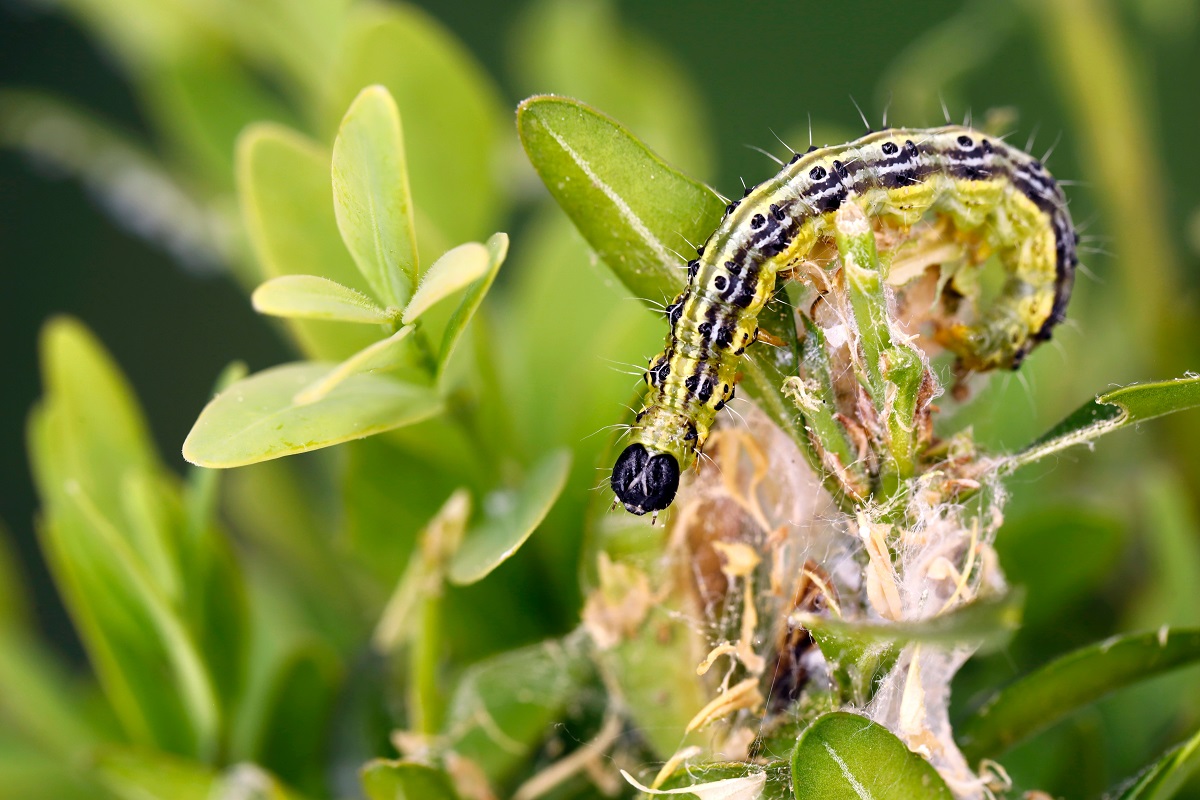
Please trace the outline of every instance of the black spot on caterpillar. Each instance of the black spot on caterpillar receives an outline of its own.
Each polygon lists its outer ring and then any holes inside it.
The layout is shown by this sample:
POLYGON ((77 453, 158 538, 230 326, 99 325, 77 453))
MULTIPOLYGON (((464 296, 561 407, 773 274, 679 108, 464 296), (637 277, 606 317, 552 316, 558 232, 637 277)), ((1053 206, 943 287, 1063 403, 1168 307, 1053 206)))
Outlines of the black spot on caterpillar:
POLYGON ((1002 293, 972 325, 957 325, 938 338, 968 371, 1015 367, 1063 319, 1077 265, 1075 232, 1061 189, 1042 164, 1024 152, 968 128, 950 126, 933 129, 891 129, 873 133, 848 144, 810 150, 728 207, 725 217, 689 265, 687 287, 670 307, 671 328, 664 352, 650 362, 659 368, 632 433, 633 441, 618 457, 610 484, 627 510, 636 514, 661 511, 673 501, 681 471, 689 467, 705 441, 716 414, 729 398, 712 387, 734 386, 742 347, 731 351, 729 344, 750 342, 756 331, 758 314, 774 291, 777 274, 784 266, 805 257, 817 243, 832 236, 833 214, 845 201, 857 202, 871 215, 913 225, 929 210, 944 215, 961 231, 982 231, 990 248, 998 254, 1008 276, 1002 293))

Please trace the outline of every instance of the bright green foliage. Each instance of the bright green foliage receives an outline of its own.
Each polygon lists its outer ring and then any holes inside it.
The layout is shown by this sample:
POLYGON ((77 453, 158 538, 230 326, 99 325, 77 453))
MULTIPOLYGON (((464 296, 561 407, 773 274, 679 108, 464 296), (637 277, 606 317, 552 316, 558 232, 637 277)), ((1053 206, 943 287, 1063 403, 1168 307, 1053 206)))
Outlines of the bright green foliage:
MULTIPOLYGON (((629 34, 607 2, 538 0, 518 23, 511 48, 516 83, 541 94, 519 104, 514 129, 496 83, 437 21, 411 6, 346 0, 163 2, 152 0, 63 0, 126 70, 156 146, 144 145, 95 116, 36 93, 0 93, 0 143, 20 147, 79 177, 100 196, 126 202, 182 258, 227 264, 261 313, 281 318, 301 361, 254 373, 232 364, 182 447, 193 467, 182 482, 160 460, 132 391, 110 358, 77 321, 53 319, 43 333, 44 393, 29 418, 29 447, 42 507, 38 529, 44 553, 97 680, 73 676, 37 642, 23 589, 0 544, 0 798, 287 799, 536 797, 558 800, 634 797, 633 784, 592 785, 593 769, 615 780, 614 762, 650 785, 660 764, 693 744, 701 750, 654 787, 682 798, 949 798, 950 790, 925 758, 867 716, 826 710, 872 703, 881 677, 917 649, 997 651, 1027 672, 954 728, 973 766, 1028 737, 1047 753, 1071 751, 1060 718, 1092 708, 1112 692, 1200 661, 1200 635, 1191 627, 1110 638, 1045 664, 1071 606, 1138 593, 1122 625, 1194 624, 1195 525, 1181 465, 1138 471, 1139 515, 1059 492, 1053 507, 1022 508, 1000 531, 996 548, 1008 574, 1031 583, 923 622, 847 621, 827 609, 794 613, 828 664, 828 681, 811 680, 798 704, 762 725, 758 708, 737 713, 747 739, 718 754, 719 723, 689 727, 699 709, 749 673, 726 654, 702 677, 696 668, 718 637, 737 638, 740 583, 710 608, 655 588, 669 575, 715 577, 715 566, 664 560, 675 530, 605 513, 611 494, 595 491, 617 437, 593 436, 633 401, 633 380, 605 362, 627 363, 660 347, 666 325, 642 306, 672 299, 685 284, 684 263, 722 218, 728 200, 688 174, 710 176, 711 148, 697 89, 660 44, 629 34), (124 170, 150 178, 158 194, 120 195, 124 170), (506 216, 511 205, 533 200, 537 177, 551 195, 528 214, 506 216)), ((792 307, 772 303, 759 322, 787 346, 751 349, 743 363, 745 392, 788 434, 846 511, 867 496, 857 442, 831 408, 838 389, 819 327, 798 344, 792 307), (842 460, 844 476, 826 470, 821 449, 842 460), (816 385, 796 385, 800 365, 816 385)), ((870 357, 858 375, 892 441, 889 520, 902 520, 919 461, 909 428, 924 364, 888 330, 889 292, 870 236, 840 243, 864 268, 847 272, 870 357)), ((1008 472, 1125 426, 1200 405, 1198 378, 1109 390, 1015 456, 991 455, 962 431, 937 454, 987 466, 956 500, 984 497, 1008 472)), ((938 47, 957 46, 956 70, 971 70, 1015 28, 1019 12, 973 5, 911 49, 889 75, 910 115, 953 77, 938 47)), ((1136 709, 1143 731, 1129 751, 1146 769, 1112 788, 1112 797, 1166 799, 1181 791, 1200 761, 1197 733, 1172 748, 1196 699, 1182 692, 1157 713, 1136 709)), ((1154 257, 1153 306, 1161 312, 1173 262, 1153 187, 1114 200, 1121 235, 1154 257)), ((1110 16, 1092 0, 1073 0, 1042 17, 1073 44, 1062 56, 1077 84, 1096 79, 1073 19, 1086 19, 1121 59, 1110 16)), ((1153 151, 1146 146, 1099 150, 1104 175, 1123 177, 1153 151)), ((1120 453, 1113 443, 1119 484, 1154 452, 1120 453)), ((782 620, 760 620, 755 646, 770 657, 782 620)), ((1128 106, 1114 125, 1093 119, 1088 136, 1147 117, 1128 106)), ((1130 336, 1119 318, 1086 338, 1130 336)), ((1111 631, 1070 629, 1070 647, 1111 631)), ((1083 389, 1051 376, 1077 395, 1109 379, 1088 374, 1083 389)), ((989 690, 1001 682, 994 672, 971 677, 989 690)))
POLYGON ((333 149, 332 160, 334 207, 342 237, 356 264, 378 298, 387 306, 403 307, 411 297, 418 270, 415 232, 403 138, 399 113, 391 96, 384 87, 372 86, 363 90, 353 102, 342 121, 333 149))
POLYGON ((1158 759, 1149 765, 1117 795, 1118 800, 1166 800, 1176 795, 1184 786, 1187 781, 1200 767, 1200 731, 1185 741, 1169 750, 1158 759))
POLYGON ((864 796, 883 800, 922 800, 926 798, 942 798, 949 800, 953 795, 929 763, 909 749, 888 730, 859 715, 841 712, 824 715, 806 729, 800 737, 792 757, 792 780, 796 800, 861 800, 864 796))
POLYGON ((456 584, 465 585, 480 581, 514 554, 545 518, 552 505, 562 491, 568 476, 571 460, 569 451, 559 450, 542 459, 531 471, 525 484, 516 491, 494 499, 505 508, 496 515, 484 521, 480 527, 467 533, 466 537, 449 565, 449 579, 456 584))
POLYGON ((366 295, 325 278, 308 275, 293 275, 274 278, 260 285, 250 297, 256 311, 273 316, 363 323, 384 325, 393 319, 385 309, 377 305, 366 295))
POLYGON ((1173 630, 1165 627, 1159 631, 1116 638, 1069 654, 1024 677, 986 700, 980 708, 956 730, 964 754, 974 759, 999 755, 1009 747, 1072 712, 1093 702, 1118 689, 1151 676, 1200 661, 1200 629, 1173 630))
POLYGON ((369 763, 363 768, 362 777, 363 787, 368 800, 458 800, 450 778, 443 772, 420 763, 396 761, 377 760, 369 763))

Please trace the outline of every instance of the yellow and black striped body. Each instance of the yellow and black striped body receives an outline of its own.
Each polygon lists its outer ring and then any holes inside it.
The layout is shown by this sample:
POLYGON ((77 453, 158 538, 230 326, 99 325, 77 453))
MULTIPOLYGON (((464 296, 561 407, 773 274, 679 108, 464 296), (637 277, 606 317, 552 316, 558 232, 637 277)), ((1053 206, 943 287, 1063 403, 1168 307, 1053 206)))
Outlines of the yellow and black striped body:
MULTIPOLYGON (((959 231, 977 231, 1006 267, 1006 284, 1000 296, 973 325, 953 328, 942 341, 967 369, 1015 368, 1036 343, 1049 337, 1050 329, 1063 318, 1076 266, 1076 236, 1061 190, 1039 161, 1003 142, 967 128, 952 126, 934 129, 887 129, 846 144, 797 154, 781 172, 730 205, 721 224, 688 265, 688 286, 666 310, 671 327, 664 352, 652 360, 645 378, 651 386, 632 433, 633 443, 644 447, 643 465, 657 454, 672 455, 681 471, 691 465, 717 414, 733 394, 740 356, 756 339, 758 314, 773 294, 778 272, 805 258, 819 241, 833 238, 833 215, 844 202, 857 202, 869 216, 890 218, 901 225, 913 225, 930 210, 946 216, 959 231)), ((629 510, 642 514, 655 503, 622 498, 629 510)), ((620 497, 630 480, 617 469, 612 482, 620 497)))

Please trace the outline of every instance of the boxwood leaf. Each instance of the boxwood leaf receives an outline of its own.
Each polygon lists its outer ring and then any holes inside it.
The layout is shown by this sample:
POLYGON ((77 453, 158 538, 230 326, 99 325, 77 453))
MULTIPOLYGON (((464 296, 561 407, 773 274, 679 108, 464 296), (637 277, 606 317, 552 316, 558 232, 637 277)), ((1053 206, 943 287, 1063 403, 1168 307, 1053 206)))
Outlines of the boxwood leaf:
POLYGON ((457 346, 465 330, 482 303, 507 255, 509 243, 507 234, 500 232, 490 237, 486 245, 490 258, 486 272, 470 285, 450 319, 444 331, 438 357, 439 374, 444 369, 457 346))
POLYGON ((428 217, 449 242, 467 241, 483 236, 498 217, 502 200, 495 161, 503 111, 498 92, 487 74, 458 41, 430 15, 412 5, 365 3, 355 5, 346 16, 346 26, 327 101, 328 114, 339 116, 362 87, 377 83, 388 89, 404 121, 404 136, 413 158, 407 166, 418 213, 428 217))
POLYGON ((211 401, 203 410, 184 443, 183 454, 188 461, 199 466, 223 468, 249 464, 324 447, 420 421, 440 411, 440 399, 429 389, 369 374, 353 374, 315 403, 296 403, 295 394, 325 377, 336 365, 318 362, 301 362, 271 368, 236 383, 211 401))
POLYGON ((1169 749, 1153 762, 1145 767, 1138 775, 1107 795, 1122 800, 1167 800, 1174 797, 1200 766, 1200 730, 1187 740, 1169 749))
POLYGON ((1174 630, 1164 627, 1158 631, 1120 636, 1075 651, 1057 659, 995 693, 970 717, 956 729, 960 748, 973 764, 982 758, 997 758, 1010 747, 1049 726, 1066 715, 1087 705, 1118 689, 1173 669, 1200 661, 1200 629, 1186 628, 1174 630))
POLYGON ((403 324, 410 324, 436 303, 477 280, 487 273, 490 263, 490 250, 485 246, 475 242, 469 242, 447 251, 425 273, 417 290, 403 313, 402 320, 403 324))
POLYGON ((361 773, 363 788, 368 800, 459 800, 448 774, 428 765, 411 762, 377 759, 365 764, 361 773))
POLYGON ((520 489, 503 498, 507 506, 501 513, 488 519, 476 529, 469 531, 450 564, 448 576, 452 583, 463 585, 474 583, 481 580, 514 554, 525 542, 546 516, 563 489, 570 471, 571 451, 563 449, 553 452, 537 463, 520 489))
POLYGON ((350 377, 357 374, 370 373, 394 368, 405 362, 404 355, 408 337, 413 331, 412 326, 405 326, 391 336, 365 348, 344 361, 317 381, 297 393, 294 400, 298 404, 308 404, 320 401, 350 377))
POLYGON ((570 699, 590 674, 590 666, 578 639, 569 638, 562 641, 548 641, 491 657, 468 668, 454 690, 444 729, 452 739, 453 751, 475 762, 493 782, 501 782, 528 756, 547 733, 547 727, 556 720, 570 699))
POLYGON ((792 756, 792 780, 796 800, 859 800, 868 797, 878 800, 919 800, 923 798, 941 798, 951 800, 953 795, 932 765, 919 755, 909 750, 902 741, 885 728, 862 716, 845 712, 833 712, 820 717, 802 733, 792 756))
POLYGON ((386 88, 376 85, 363 89, 350 106, 343 119, 333 147, 332 176, 335 215, 343 240, 363 275, 385 305, 403 307, 410 299, 418 271, 416 242, 401 121, 394 101, 386 88))
POLYGON ((562 97, 536 96, 524 100, 518 108, 517 126, 525 152, 549 191, 593 248, 635 295, 654 302, 677 295, 685 281, 684 261, 675 253, 687 253, 692 245, 706 240, 722 217, 727 202, 714 191, 671 168, 616 121, 578 101, 562 97))
POLYGON ((289 275, 271 279, 259 286, 251 296, 252 305, 259 313, 283 317, 328 320, 386 325, 391 318, 388 312, 362 293, 325 278, 308 275, 289 275))
POLYGON ((1131 385, 1102 394, 1079 408, 1046 434, 1004 462, 1002 469, 1010 471, 1072 446, 1084 443, 1121 428, 1168 414, 1200 406, 1200 377, 1195 375, 1173 380, 1131 385))
MULTIPOLYGON (((328 150, 284 126, 266 123, 249 126, 239 137, 237 148, 237 185, 243 223, 263 278, 291 275, 316 275, 361 292, 371 292, 370 286, 349 255, 339 232, 330 193, 330 155, 328 150)), ((291 320, 287 325, 305 353, 317 358, 339 360, 363 348, 378 338, 375 332, 358 325, 324 321, 291 320)))

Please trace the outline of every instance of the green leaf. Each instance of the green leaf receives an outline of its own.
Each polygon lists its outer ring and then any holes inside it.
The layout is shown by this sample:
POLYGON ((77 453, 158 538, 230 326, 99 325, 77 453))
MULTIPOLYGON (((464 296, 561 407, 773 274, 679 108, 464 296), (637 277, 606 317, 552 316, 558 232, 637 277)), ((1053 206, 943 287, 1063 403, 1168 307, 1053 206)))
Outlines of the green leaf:
POLYGON ((566 449, 556 451, 545 457, 533 468, 523 486, 519 490, 505 493, 498 498, 505 506, 503 511, 487 520, 479 527, 469 532, 450 564, 448 576, 452 584, 467 585, 483 579, 518 550, 541 523, 562 491, 570 471, 571 453, 566 449))
MULTIPOLYGON (((686 797, 690 794, 703 800, 737 800, 744 797, 759 800, 793 800, 792 785, 790 765, 782 762, 771 762, 764 767, 760 764, 732 763, 688 764, 667 778, 652 796, 669 792, 672 797, 686 797), (755 786, 761 780, 761 794, 755 794, 755 786), (698 789, 693 792, 684 791, 690 788, 698 789)), ((626 781, 632 783, 629 775, 624 772, 626 781)))
POLYGON ((862 716, 845 712, 834 712, 821 717, 803 732, 792 755, 792 780, 796 800, 918 800, 922 798, 944 798, 950 800, 954 796, 930 763, 907 748, 904 743, 885 728, 862 716))
POLYGON ((1113 431, 1175 412, 1200 406, 1200 376, 1191 376, 1168 381, 1132 385, 1099 395, 1096 399, 1083 405, 1050 431, 1018 453, 1003 461, 1003 470, 1011 471, 1074 445, 1084 444, 1113 431))
MULTIPOLYGON (((330 188, 330 156, 328 151, 295 132, 276 124, 257 124, 247 128, 239 138, 237 148, 237 184, 243 223, 264 278, 286 275, 320 276, 363 293, 371 289, 344 246, 335 217, 330 188)), ((376 333, 359 325, 338 322, 294 320, 287 325, 305 353, 319 359, 340 360, 376 341, 376 333)))
POLYGON ((548 726, 558 718, 564 708, 590 674, 590 664, 578 638, 569 638, 563 641, 549 641, 491 657, 468 668, 454 690, 444 730, 452 739, 451 750, 476 763, 494 783, 501 782, 527 757, 546 735, 548 726))
POLYGON ((423 764, 412 762, 377 759, 365 764, 361 773, 363 788, 368 800, 459 800, 449 776, 445 772, 423 764))
POLYGON ((328 724, 342 672, 335 651, 323 642, 311 642, 294 648, 280 666, 272 681, 255 748, 255 760, 292 785, 316 794, 323 794, 328 742, 328 724))
POLYGON ((340 364, 323 377, 296 394, 295 399, 296 404, 310 404, 320 401, 349 378, 357 374, 370 373, 392 369, 406 362, 405 355, 409 348, 408 337, 413 331, 412 326, 406 326, 391 336, 365 348, 340 364))
POLYGON ((404 135, 411 158, 407 168, 418 215, 428 217, 449 242, 470 241, 485 235, 499 217, 502 202, 496 160, 504 112, 498 93, 490 78, 457 39, 429 15, 409 4, 356 4, 347 16, 347 28, 339 46, 340 57, 326 105, 329 117, 339 116, 365 85, 380 84, 390 92, 404 122, 404 135))
POLYGON ((1042 730, 1068 714, 1090 704, 1116 690, 1179 667, 1200 661, 1200 628, 1172 630, 1165 627, 1158 631, 1117 637, 1080 649, 1058 659, 1000 690, 985 702, 976 713, 956 728, 958 741, 965 756, 974 764, 982 758, 996 758, 1010 747, 1042 730))
POLYGON ((257 766, 246 763, 232 767, 222 774, 201 763, 169 756, 156 752, 109 746, 97 754, 94 768, 101 782, 121 800, 244 800, 298 800, 297 796, 286 790, 274 777, 257 766))
POLYGON ((1187 740, 1170 749, 1146 767, 1132 780, 1109 795, 1120 800, 1168 800, 1176 795, 1184 786, 1188 779, 1200 769, 1200 730, 1187 740))
POLYGON ((822 633, 837 639, 854 641, 863 647, 880 644, 898 644, 919 643, 952 647, 959 644, 968 643, 979 645, 986 652, 1001 648, 1020 626, 1024 594, 1019 588, 1001 597, 978 600, 942 615, 915 622, 899 622, 887 624, 848 622, 812 614, 797 614, 792 618, 819 638, 822 633))
POLYGON ((550 192, 588 242, 632 292, 644 300, 657 301, 675 296, 684 286, 685 273, 678 253, 687 253, 692 243, 705 241, 721 220, 727 202, 706 186, 688 178, 666 164, 619 123, 576 100, 549 96, 532 96, 518 107, 517 129, 529 159, 550 192))
POLYGON ((432 265, 423 277, 420 285, 403 313, 402 322, 409 325, 439 301, 471 284, 485 275, 491 265, 491 252, 482 244, 470 242, 449 250, 432 265))
POLYGON ((471 284, 450 319, 444 331, 438 357, 438 369, 441 374, 457 346, 466 328, 477 312, 484 298, 490 289, 507 255, 509 242, 507 234, 500 232, 490 237, 486 244, 490 258, 486 272, 471 284))
POLYGON ((351 375, 319 401, 307 404, 296 403, 295 395, 326 376, 336 366, 325 363, 302 362, 272 368, 242 380, 213 399, 201 413, 183 445, 183 455, 190 463, 215 468, 240 466, 325 447, 413 423, 437 414, 441 407, 437 396, 428 389, 368 374, 351 375))
POLYGON ((215 796, 219 786, 219 776, 208 767, 200 763, 155 752, 128 748, 108 747, 97 754, 94 768, 101 782, 118 797, 128 800, 210 800, 215 796))
POLYGON ((290 275, 274 278, 260 285, 251 296, 252 305, 259 313, 284 317, 340 321, 383 325, 391 321, 390 314, 364 294, 321 277, 305 275, 290 275))
POLYGON ((334 205, 339 230, 359 269, 384 305, 402 308, 411 297, 418 270, 412 203, 400 116, 392 97, 383 86, 369 86, 358 94, 342 121, 333 149, 332 173, 334 205))

